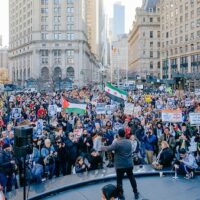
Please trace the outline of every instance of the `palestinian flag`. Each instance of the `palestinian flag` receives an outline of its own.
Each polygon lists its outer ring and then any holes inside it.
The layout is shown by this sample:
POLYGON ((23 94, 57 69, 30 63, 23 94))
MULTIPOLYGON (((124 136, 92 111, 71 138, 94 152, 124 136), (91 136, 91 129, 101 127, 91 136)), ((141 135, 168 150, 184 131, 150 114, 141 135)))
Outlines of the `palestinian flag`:
POLYGON ((127 99, 127 95, 126 91, 120 89, 114 86, 110 83, 107 83, 105 89, 107 96, 108 96, 114 101, 120 102, 120 103, 127 99))
POLYGON ((63 108, 65 112, 69 113, 84 114, 85 114, 86 110, 86 104, 80 103, 76 102, 78 101, 73 101, 71 98, 70 101, 69 101, 64 98, 62 98, 62 108, 63 108))

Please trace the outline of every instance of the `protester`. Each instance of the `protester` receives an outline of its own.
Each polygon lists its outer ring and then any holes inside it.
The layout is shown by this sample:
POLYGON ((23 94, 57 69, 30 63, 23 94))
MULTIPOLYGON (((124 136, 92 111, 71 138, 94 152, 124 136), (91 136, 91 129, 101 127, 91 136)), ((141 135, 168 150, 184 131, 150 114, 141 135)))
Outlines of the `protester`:
POLYGON ((125 131, 122 129, 121 128, 118 132, 118 137, 120 137, 109 146, 106 147, 106 146, 102 148, 102 151, 114 151, 114 163, 116 171, 117 177, 117 188, 119 192, 119 198, 121 199, 125 199, 123 193, 122 179, 123 179, 125 173, 126 173, 130 181, 133 191, 135 195, 135 199, 137 199, 139 198, 139 194, 137 189, 137 185, 132 171, 133 169, 132 149, 132 145, 130 141, 131 140, 125 139, 125 131))
POLYGON ((194 172, 196 168, 197 170, 198 166, 196 162, 195 158, 192 154, 188 154, 185 149, 180 149, 179 154, 180 152, 180 159, 175 161, 175 165, 174 163, 175 170, 176 170, 181 174, 186 175, 186 179, 187 178, 189 179, 194 177, 194 172))
POLYGON ((118 193, 117 189, 114 185, 110 184, 106 185, 102 188, 102 195, 101 200, 116 200, 118 197, 118 193))
POLYGON ((78 173, 83 173, 88 171, 90 167, 90 164, 85 162, 85 159, 84 158, 80 156, 80 157, 77 158, 75 165, 75 171, 78 175, 78 173))
MULTIPOLYGON (((133 91, 128 92, 128 100, 117 102, 100 89, 95 86, 74 89, 70 91, 64 91, 52 93, 25 93, 5 95, 0 95, 0 101, 1 105, 0 114, 0 159, 4 160, 0 165, 0 182, 4 190, 11 190, 16 181, 16 174, 22 175, 21 165, 18 158, 15 158, 13 150, 14 140, 14 126, 27 125, 33 127, 33 154, 27 156, 27 163, 31 163, 33 182, 42 182, 42 180, 62 175, 68 175, 72 173, 72 169, 76 169, 82 171, 94 170, 103 168, 116 166, 116 152, 112 151, 102 152, 102 145, 106 148, 126 140, 128 144, 127 148, 131 145, 130 156, 131 162, 137 165, 146 164, 152 164, 153 160, 161 166, 158 168, 169 167, 174 158, 179 158, 179 152, 183 147, 186 151, 186 158, 191 159, 191 154, 196 160, 197 164, 200 164, 200 134, 197 128, 191 125, 189 115, 192 112, 199 112, 200 109, 199 96, 191 93, 178 97, 164 91, 147 96, 145 92, 133 91), (173 121, 169 121, 163 118, 162 112, 164 109, 182 112, 182 117, 173 121), (85 105, 85 112, 77 112, 77 109, 73 110, 68 110, 63 103, 63 99, 85 105), (134 106, 130 113, 126 114, 125 107, 128 102, 134 106), (117 134, 122 128, 125 133, 125 138, 118 138, 117 134), (13 171, 8 171, 1 164, 9 164, 9 168, 12 163, 13 171), (185 99, 189 99, 190 106, 185 106, 185 99), (9 163, 3 155, 9 155, 9 163), (99 112, 98 108, 103 106, 104 109, 99 112), (83 160, 76 161, 81 155, 83 160), (86 166, 82 168, 78 165, 86 166), (111 108, 108 111, 106 107, 111 108), (171 157, 171 151, 174 153, 171 157)), ((118 182, 122 182, 120 181, 118 175, 118 182)), ((130 163, 129 167, 133 167, 130 163)))
POLYGON ((164 140, 161 144, 161 151, 159 153, 155 162, 153 162, 153 166, 155 169, 159 169, 159 170, 164 168, 165 167, 170 167, 172 163, 173 157, 173 152, 169 147, 168 143, 165 141, 164 140))

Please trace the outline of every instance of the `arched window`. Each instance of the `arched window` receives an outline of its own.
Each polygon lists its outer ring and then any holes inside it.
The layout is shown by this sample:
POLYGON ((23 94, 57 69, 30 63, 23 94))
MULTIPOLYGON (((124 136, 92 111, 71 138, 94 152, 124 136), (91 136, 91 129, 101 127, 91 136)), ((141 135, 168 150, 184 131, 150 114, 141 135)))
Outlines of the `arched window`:
POLYGON ((66 75, 67 73, 67 78, 72 79, 70 80, 74 80, 75 76, 74 68, 73 67, 69 67, 68 66, 67 71, 66 75))
POLYGON ((54 77, 53 75, 54 80, 60 80, 58 79, 62 78, 62 71, 60 67, 56 67, 54 70, 54 77))
POLYGON ((42 80, 47 80, 45 81, 49 80, 49 69, 47 67, 43 67, 41 70, 41 76, 42 80))

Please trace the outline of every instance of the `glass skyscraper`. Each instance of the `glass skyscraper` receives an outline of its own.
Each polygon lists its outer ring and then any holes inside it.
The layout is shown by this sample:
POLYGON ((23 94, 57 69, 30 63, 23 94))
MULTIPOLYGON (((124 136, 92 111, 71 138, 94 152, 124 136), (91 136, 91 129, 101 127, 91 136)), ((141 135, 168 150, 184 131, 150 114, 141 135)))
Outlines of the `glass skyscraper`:
POLYGON ((124 6, 119 2, 118 2, 114 4, 114 9, 113 26, 113 38, 114 40, 117 39, 117 36, 125 33, 125 6, 124 6))

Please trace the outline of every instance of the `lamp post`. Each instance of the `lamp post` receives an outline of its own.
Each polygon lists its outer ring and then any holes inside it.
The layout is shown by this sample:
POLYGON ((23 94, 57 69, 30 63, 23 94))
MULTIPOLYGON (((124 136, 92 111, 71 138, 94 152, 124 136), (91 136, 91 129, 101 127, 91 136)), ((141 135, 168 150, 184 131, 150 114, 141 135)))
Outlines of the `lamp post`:
POLYGON ((103 66, 102 66, 100 70, 101 76, 101 81, 102 89, 103 91, 104 81, 104 72, 105 70, 103 66))

